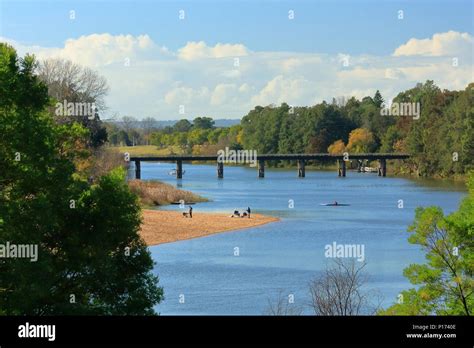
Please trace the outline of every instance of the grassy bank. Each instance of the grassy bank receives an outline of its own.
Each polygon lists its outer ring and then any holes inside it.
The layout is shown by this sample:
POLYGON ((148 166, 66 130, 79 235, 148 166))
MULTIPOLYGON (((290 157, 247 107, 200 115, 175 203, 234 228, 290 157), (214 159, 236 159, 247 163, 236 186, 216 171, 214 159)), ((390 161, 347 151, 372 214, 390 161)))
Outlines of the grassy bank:
POLYGON ((143 206, 149 207, 157 205, 166 205, 175 202, 183 201, 187 204, 188 203, 204 202, 208 201, 207 199, 191 192, 178 189, 168 184, 158 181, 154 181, 130 180, 128 184, 132 192, 138 195, 143 206))
POLYGON ((132 156, 157 156, 174 155, 183 154, 183 150, 178 146, 174 146, 167 148, 160 149, 156 146, 152 145, 140 145, 138 146, 127 146, 109 147, 108 150, 110 151, 117 152, 122 154, 128 152, 132 156))

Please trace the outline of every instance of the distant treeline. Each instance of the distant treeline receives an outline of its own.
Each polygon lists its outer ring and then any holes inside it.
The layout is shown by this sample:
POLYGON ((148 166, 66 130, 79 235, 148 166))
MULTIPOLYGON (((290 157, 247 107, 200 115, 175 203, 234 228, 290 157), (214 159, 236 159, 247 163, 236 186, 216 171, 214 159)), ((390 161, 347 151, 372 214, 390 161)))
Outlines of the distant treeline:
MULTIPOLYGON (((194 128, 202 128, 200 129, 214 128, 225 129, 234 125, 238 125, 241 121, 237 119, 214 119, 207 117, 196 117, 193 122, 185 119, 179 120, 160 121, 150 117, 139 120, 129 116, 125 116, 117 120, 105 120, 104 123, 106 124, 109 144, 115 146, 124 146, 147 145, 152 143, 151 135, 154 133, 161 133, 166 134, 186 132, 195 126, 194 128), (199 120, 205 120, 202 122, 199 120)), ((183 135, 176 135, 176 139, 167 139, 164 145, 169 146, 175 145, 182 146, 182 141, 183 135)), ((157 135, 155 135, 155 143, 157 143, 157 135)))
POLYGON ((209 117, 197 117, 192 121, 185 119, 179 120, 173 125, 160 128, 149 127, 147 119, 141 121, 141 127, 136 126, 140 121, 133 120, 131 123, 129 118, 124 117, 121 122, 122 126, 115 124, 106 124, 109 136, 109 144, 123 146, 146 145, 150 144, 155 145, 160 148, 167 148, 178 147, 182 153, 203 154, 216 154, 219 149, 227 146, 234 149, 242 148, 240 138, 242 132, 242 128, 239 124, 228 127, 216 127, 213 119, 209 117))
POLYGON ((294 153, 341 152, 346 151, 350 153, 371 152, 405 152, 414 155, 410 160, 402 162, 399 171, 414 173, 423 176, 433 176, 446 177, 465 173, 473 167, 474 149, 474 82, 463 91, 441 91, 431 80, 397 95, 391 104, 406 103, 419 103, 420 114, 415 116, 382 116, 381 109, 389 107, 378 91, 374 97, 366 97, 361 100, 353 98, 339 104, 335 99, 331 105, 325 102, 311 107, 298 107, 292 108, 286 104, 276 107, 269 106, 265 107, 258 106, 242 119, 242 145, 246 148, 256 149, 260 153, 294 153))
POLYGON ((183 119, 173 125, 158 129, 136 128, 124 122, 124 126, 108 130, 110 143, 125 145, 152 144, 162 148, 179 147, 182 152, 197 154, 213 154, 227 146, 234 149, 251 149, 261 153, 329 153, 402 152, 412 154, 412 159, 401 162, 395 169, 400 172, 426 176, 448 177, 465 174, 473 166, 474 150, 474 82, 462 91, 440 90, 431 80, 401 93, 390 103, 377 91, 373 97, 368 96, 360 100, 353 97, 348 99, 340 98, 329 103, 325 102, 309 107, 293 107, 285 103, 279 105, 257 106, 242 118, 240 125, 228 127, 216 127, 211 117, 198 117, 191 121, 183 119))

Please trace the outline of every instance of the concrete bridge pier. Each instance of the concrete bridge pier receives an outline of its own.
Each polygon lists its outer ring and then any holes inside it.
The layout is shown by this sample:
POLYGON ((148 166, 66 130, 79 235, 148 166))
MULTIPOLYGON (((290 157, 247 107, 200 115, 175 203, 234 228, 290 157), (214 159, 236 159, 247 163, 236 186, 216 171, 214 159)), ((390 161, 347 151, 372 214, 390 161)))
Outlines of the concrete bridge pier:
POLYGON ((217 176, 220 180, 221 179, 224 177, 224 167, 223 162, 219 162, 218 160, 217 165, 217 176))
POLYGON ((345 177, 346 175, 346 164, 344 160, 338 160, 338 176, 341 177, 345 177))
POLYGON ((135 160, 135 178, 137 179, 141 179, 141 164, 139 160, 135 160))
POLYGON ((386 177, 386 159, 379 159, 379 161, 378 176, 386 177))
POLYGON ((258 177, 260 178, 264 178, 265 172, 265 164, 264 160, 258 160, 258 177))
POLYGON ((182 160, 177 160, 176 165, 176 178, 178 179, 182 179, 183 172, 182 167, 182 160))
POLYGON ((304 178, 305 176, 305 160, 299 160, 297 161, 298 169, 298 177, 300 178, 304 178))

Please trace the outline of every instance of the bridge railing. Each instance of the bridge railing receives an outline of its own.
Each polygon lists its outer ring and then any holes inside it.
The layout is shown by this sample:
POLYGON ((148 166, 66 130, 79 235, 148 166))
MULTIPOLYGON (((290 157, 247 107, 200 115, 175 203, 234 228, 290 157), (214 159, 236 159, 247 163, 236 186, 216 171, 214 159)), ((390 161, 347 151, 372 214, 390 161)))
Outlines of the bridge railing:
MULTIPOLYGON (((318 153, 313 154, 261 154, 256 156, 258 160, 298 160, 302 159, 307 160, 333 160, 349 158, 347 159, 366 159, 370 160, 385 159, 406 159, 410 157, 410 154, 400 153, 362 153, 352 154, 348 153, 347 156, 340 154, 318 153)), ((175 161, 179 160, 184 161, 216 161, 219 156, 217 155, 169 155, 165 156, 130 156, 130 161, 175 161)), ((231 156, 224 157, 224 160, 228 160, 231 156)), ((244 158, 249 155, 239 155, 244 158)))

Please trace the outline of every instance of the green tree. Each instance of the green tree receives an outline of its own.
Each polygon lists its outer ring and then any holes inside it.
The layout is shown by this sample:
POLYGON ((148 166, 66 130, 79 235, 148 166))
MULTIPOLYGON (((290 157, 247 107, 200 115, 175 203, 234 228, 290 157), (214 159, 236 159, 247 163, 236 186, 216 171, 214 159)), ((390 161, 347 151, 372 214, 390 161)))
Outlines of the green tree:
POLYGON ((175 123, 173 127, 173 131, 178 132, 188 132, 192 127, 193 126, 191 122, 186 119, 182 119, 175 123))
POLYGON ((165 144, 165 134, 159 131, 158 131, 150 134, 150 143, 153 145, 155 145, 160 148, 164 146, 165 144))
POLYGON ((219 138, 223 132, 223 129, 221 128, 216 128, 212 130, 211 130, 208 135, 207 140, 209 143, 210 144, 217 144, 219 140, 219 138))
POLYGON ((380 150, 380 152, 384 153, 388 153, 397 152, 395 148, 396 143, 402 138, 400 132, 397 127, 394 125, 388 128, 382 139, 382 144, 380 150))
POLYGON ((174 145, 180 147, 183 152, 186 148, 188 144, 188 133, 182 132, 178 132, 171 135, 172 143, 174 145))
POLYGON ((203 129, 198 128, 191 130, 187 135, 187 142, 189 146, 200 145, 204 144, 207 140, 208 134, 209 136, 209 130, 207 129, 203 129))
POLYGON ((381 108, 384 102, 384 100, 379 90, 377 90, 374 96, 373 101, 375 105, 379 108, 381 108))
POLYGON ((469 195, 462 201, 457 211, 445 217, 440 207, 417 208, 414 224, 409 228, 410 236, 409 243, 420 245, 426 253, 427 264, 412 264, 404 270, 404 274, 412 283, 419 287, 401 293, 401 301, 382 312, 383 314, 400 315, 428 315, 432 314, 447 315, 473 315, 474 309, 474 172, 471 172, 468 183, 469 195))
POLYGON ((88 131, 77 123, 58 125, 47 110, 50 103, 46 87, 34 73, 36 63, 33 57, 19 58, 13 48, 5 44, 0 44, 0 132, 0 166, 2 173, 0 180, 0 244, 28 244, 38 247, 37 262, 22 258, 1 258, 0 263, 0 307, 3 314, 12 315, 95 314, 141 315, 154 314, 154 307, 163 298, 163 291, 158 285, 158 279, 153 273, 153 262, 147 249, 138 234, 141 218, 137 197, 130 192, 124 180, 125 172, 121 169, 100 178, 97 184, 91 185, 76 172, 75 161, 88 155, 83 149, 88 140, 88 131))
POLYGON ((212 118, 208 117, 197 117, 193 120, 193 124, 194 128, 207 129, 212 129, 214 126, 214 121, 212 118))
POLYGON ((84 127, 89 129, 89 136, 88 147, 97 148, 104 144, 107 140, 107 132, 105 127, 99 117, 99 111, 106 110, 105 98, 109 90, 106 79, 93 70, 76 64, 71 61, 62 59, 48 59, 36 65, 36 70, 39 78, 48 88, 49 96, 61 104, 65 101, 68 103, 92 103, 96 106, 95 115, 83 116, 74 115, 76 116, 56 115, 54 108, 49 109, 54 110, 53 114, 56 121, 61 124, 77 122, 81 123, 84 127))

